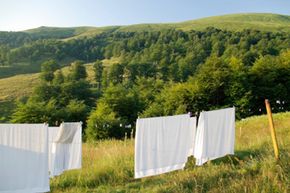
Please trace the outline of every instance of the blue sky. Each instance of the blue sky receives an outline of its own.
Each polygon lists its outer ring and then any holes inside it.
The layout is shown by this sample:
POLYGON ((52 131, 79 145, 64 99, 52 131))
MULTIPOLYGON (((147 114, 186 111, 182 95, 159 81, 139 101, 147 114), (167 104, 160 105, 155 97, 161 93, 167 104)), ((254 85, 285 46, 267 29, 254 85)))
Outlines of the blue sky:
POLYGON ((234 13, 248 13, 252 12, 265 13, 274 13, 290 15, 290 0, 173 0, 97 0, 0 0, 0 31, 15 31, 44 26, 56 26, 60 27, 77 26, 97 26, 124 25, 142 23, 176 22, 195 19, 210 16, 234 13))

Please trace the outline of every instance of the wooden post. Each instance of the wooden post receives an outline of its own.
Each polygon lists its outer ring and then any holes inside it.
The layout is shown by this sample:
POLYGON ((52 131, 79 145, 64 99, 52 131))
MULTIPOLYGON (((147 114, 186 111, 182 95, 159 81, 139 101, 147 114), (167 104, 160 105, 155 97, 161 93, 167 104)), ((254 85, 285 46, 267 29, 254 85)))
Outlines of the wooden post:
POLYGON ((280 159, 279 158, 279 150, 277 140, 275 129, 274 125, 273 120, 270 104, 268 100, 266 98, 265 103, 268 116, 269 123, 271 134, 274 150, 276 160, 280 159))

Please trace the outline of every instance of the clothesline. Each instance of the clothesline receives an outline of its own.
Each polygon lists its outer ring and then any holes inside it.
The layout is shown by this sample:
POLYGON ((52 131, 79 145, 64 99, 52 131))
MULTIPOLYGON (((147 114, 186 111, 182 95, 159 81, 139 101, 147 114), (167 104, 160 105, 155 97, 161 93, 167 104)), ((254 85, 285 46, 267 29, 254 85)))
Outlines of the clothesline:
MULTIPOLYGON (((164 173, 176 170, 183 169, 189 156, 194 156, 196 159, 196 165, 201 165, 210 160, 230 154, 234 154, 235 114, 235 108, 227 108, 223 109, 210 111, 203 111, 192 116, 192 113, 171 116, 144 118, 138 118, 136 122, 135 153, 135 178, 140 178, 164 173)), ((67 170, 81 168, 82 146, 82 122, 68 123, 62 122, 60 127, 50 127, 46 124, 0 124, 0 129, 1 133, 0 138, 0 192, 45 192, 49 191, 49 177, 53 177, 59 175, 67 170)))
POLYGON ((82 122, 72 123, 63 123, 58 127, 48 127, 48 124, 0 124, 0 193, 8 193, 47 192, 50 190, 49 185, 49 176, 52 177, 56 175, 59 175, 66 170, 77 169, 81 168, 82 146, 81 134, 82 134, 82 122))
POLYGON ((135 178, 140 178, 148 176, 156 175, 184 168, 187 158, 192 155, 196 158, 196 165, 201 165, 210 160, 230 154, 234 154, 235 117, 235 107, 210 111, 202 111, 199 116, 197 125, 197 117, 191 117, 191 113, 181 115, 147 118, 138 118, 136 122, 135 153, 135 178))

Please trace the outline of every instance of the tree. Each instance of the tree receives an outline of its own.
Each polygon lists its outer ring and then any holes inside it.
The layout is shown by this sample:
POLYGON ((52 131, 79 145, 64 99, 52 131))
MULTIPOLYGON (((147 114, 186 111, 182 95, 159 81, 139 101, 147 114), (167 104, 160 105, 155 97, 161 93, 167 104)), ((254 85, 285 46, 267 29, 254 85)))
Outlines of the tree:
POLYGON ((43 63, 42 62, 41 69, 41 76, 42 80, 46 81, 47 82, 52 82, 52 81, 54 78, 54 73, 59 67, 59 65, 55 62, 57 61, 52 60, 48 60, 50 61, 47 61, 43 63))
POLYGON ((259 109, 264 109, 264 99, 268 99, 275 102, 271 104, 274 112, 280 111, 279 108, 283 102, 283 109, 285 110, 289 108, 290 80, 290 66, 289 59, 283 58, 287 55, 282 54, 282 55, 277 57, 273 56, 269 56, 260 57, 254 64, 250 71, 251 82, 253 86, 252 90, 254 97, 252 112, 256 114, 259 113, 259 109))
POLYGON ((87 121, 86 138, 87 136, 88 141, 93 141, 98 139, 102 139, 106 138, 115 137, 119 138, 122 137, 119 130, 119 121, 117 117, 116 118, 116 113, 111 109, 109 105, 103 102, 99 102, 97 106, 96 110, 91 113, 87 121))
POLYGON ((84 79, 88 76, 87 75, 86 69, 82 61, 77 61, 73 62, 71 66, 71 70, 69 75, 69 79, 72 80, 78 81, 82 79, 84 79))
POLYGON ((65 120, 67 121, 76 122, 81 121, 85 123, 88 111, 88 106, 83 102, 85 101, 80 101, 73 99, 72 100, 71 99, 65 109, 65 120))
POLYGON ((109 74, 109 79, 111 83, 116 84, 122 83, 123 81, 124 66, 121 64, 113 64, 110 69, 109 74))
POLYGON ((95 79, 97 84, 97 87, 100 92, 102 84, 103 66, 103 63, 99 60, 97 60, 94 64, 95 79))
POLYGON ((101 85, 103 86, 100 86, 104 89, 108 87, 109 83, 108 74, 108 72, 105 68, 102 73, 102 84, 101 85))
POLYGON ((105 91, 101 100, 105 103, 109 105, 116 114, 121 119, 126 123, 131 124, 135 121, 137 117, 137 113, 139 112, 140 106, 137 93, 132 89, 128 89, 123 86, 120 84, 116 85, 110 85, 105 91))
POLYGON ((53 82, 55 85, 59 85, 63 83, 64 83, 64 79, 65 79, 63 74, 61 70, 57 70, 55 73, 54 77, 53 82))

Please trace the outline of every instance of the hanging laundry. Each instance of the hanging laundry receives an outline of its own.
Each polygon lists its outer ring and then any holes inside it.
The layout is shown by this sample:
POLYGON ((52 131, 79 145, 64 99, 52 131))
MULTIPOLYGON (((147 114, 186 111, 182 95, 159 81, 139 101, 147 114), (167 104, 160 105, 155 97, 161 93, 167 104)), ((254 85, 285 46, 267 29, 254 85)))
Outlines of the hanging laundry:
POLYGON ((51 145, 50 160, 50 177, 56 176, 62 174, 65 170, 80 169, 82 164, 82 128, 81 123, 77 123, 62 123, 58 129, 58 133, 56 135, 54 129, 51 129, 52 133, 52 136, 56 136, 51 145))
POLYGON ((53 144, 59 132, 60 128, 61 127, 48 127, 48 142, 49 140, 48 149, 48 166, 50 177, 53 177, 52 172, 54 167, 55 151, 53 154, 52 150, 53 144))
POLYGON ((48 126, 45 124, 0 124, 0 193, 25 193, 46 192, 50 191, 49 185, 48 164, 48 126))
POLYGON ((169 116, 164 117, 148 118, 138 119, 136 125, 135 150, 135 178, 140 178, 148 176, 156 175, 180 169, 183 169, 187 160, 188 156, 193 154, 193 139, 196 127, 196 117, 192 118, 187 114, 183 115, 169 116))
POLYGON ((189 137, 191 138, 190 150, 189 151, 188 156, 193 156, 194 154, 194 150, 196 134, 196 130, 197 118, 195 117, 191 117, 190 120, 190 128, 193 128, 191 129, 190 129, 189 133, 189 137))
POLYGON ((217 158, 222 157, 228 154, 234 154, 235 132, 235 108, 226 108, 228 109, 215 110, 213 111, 201 112, 199 117, 197 130, 196 134, 196 138, 194 150, 194 156, 196 159, 196 165, 202 165, 206 162, 217 158))

